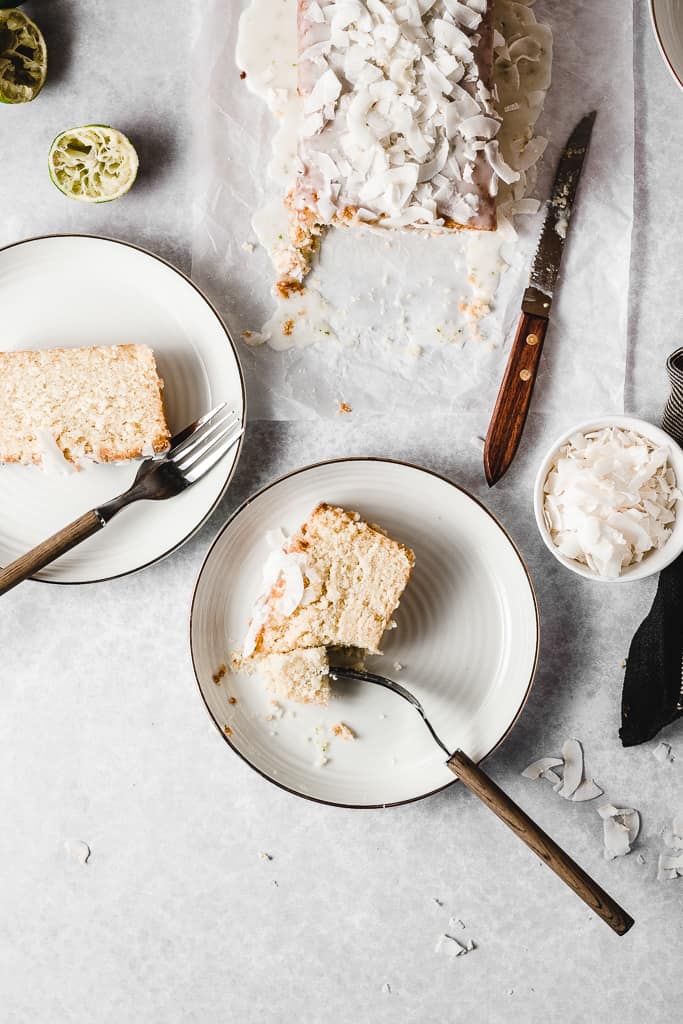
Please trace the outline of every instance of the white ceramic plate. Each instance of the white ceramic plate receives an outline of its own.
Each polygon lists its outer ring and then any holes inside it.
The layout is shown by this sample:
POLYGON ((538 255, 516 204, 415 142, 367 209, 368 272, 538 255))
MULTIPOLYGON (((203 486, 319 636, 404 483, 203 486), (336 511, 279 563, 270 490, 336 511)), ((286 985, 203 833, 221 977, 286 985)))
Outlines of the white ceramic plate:
MULTIPOLYGON (((189 279, 165 261, 130 244, 91 236, 68 235, 31 239, 0 250, 0 309, 2 313, 1 349, 10 350, 123 343, 146 343, 154 349, 164 386, 164 403, 172 434, 224 399, 244 417, 245 405, 242 375, 231 337, 216 311, 189 279)), ((206 477, 174 499, 156 503, 141 502, 125 510, 103 530, 40 572, 36 578, 59 583, 91 582, 130 573, 166 555, 188 539, 210 513, 227 486, 240 450, 237 445, 206 477)), ((132 481, 138 465, 98 465, 68 476, 44 472, 35 467, 0 466, 0 565, 5 565, 89 509, 124 491, 132 481)))
POLYGON ((650 11, 653 28, 660 52, 672 75, 679 87, 683 88, 683 5, 680 0, 650 0, 650 11))
POLYGON ((414 549, 417 565, 395 617, 399 627, 385 635, 384 656, 368 660, 368 665, 413 690, 448 749, 462 748, 478 762, 504 738, 524 706, 534 674, 538 645, 538 617, 534 593, 525 565, 509 537, 485 508, 456 485, 428 471, 397 462, 351 458, 308 467, 271 484, 248 501, 226 524, 211 548, 198 579, 191 612, 190 639, 195 672, 207 709, 234 750, 269 780, 303 797, 345 806, 366 807, 399 803, 425 796, 454 781, 441 752, 415 711, 400 698, 372 684, 339 683, 328 709, 291 704, 282 718, 271 718, 270 697, 257 677, 229 673, 218 686, 211 677, 243 639, 267 554, 266 532, 279 527, 293 533, 320 500, 353 509, 414 549), (358 734, 355 743, 330 737, 329 728, 342 720, 358 734), (330 742, 328 765, 318 766, 318 736, 330 742))

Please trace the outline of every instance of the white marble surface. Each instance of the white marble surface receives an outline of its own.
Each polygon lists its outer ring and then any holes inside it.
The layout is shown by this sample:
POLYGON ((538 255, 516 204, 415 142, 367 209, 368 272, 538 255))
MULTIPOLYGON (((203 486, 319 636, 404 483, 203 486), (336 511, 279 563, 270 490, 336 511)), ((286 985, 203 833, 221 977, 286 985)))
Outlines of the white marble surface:
MULTIPOLYGON (((617 736, 622 668, 630 636, 650 605, 653 581, 606 590, 566 574, 543 548, 530 519, 529 484, 545 435, 541 417, 532 417, 514 485, 484 495, 479 458, 465 423, 452 440, 446 423, 414 436, 380 422, 367 429, 348 421, 319 425, 253 423, 233 488, 209 524, 176 556, 134 577, 90 587, 63 589, 29 582, 2 599, 0 626, 0 1020, 17 1024, 222 1021, 321 1024, 533 1021, 556 1022, 668 1020, 679 1015, 683 883, 655 881, 660 826, 682 803, 683 725, 666 731, 680 760, 660 766, 652 756, 653 743, 623 752, 617 736), (474 800, 457 787, 426 802, 384 812, 349 812, 302 802, 265 783, 232 755, 211 725, 196 690, 187 649, 187 617, 193 582, 210 540, 231 510, 255 487, 306 461, 346 454, 396 455, 437 468, 486 498, 523 548, 538 588, 544 634, 540 669, 527 709, 508 741, 486 764, 492 775, 635 915, 637 925, 618 940, 474 800), (557 752, 568 734, 583 740, 590 770, 612 800, 639 808, 644 828, 633 855, 610 864, 601 858, 600 821, 592 804, 566 804, 546 786, 519 778, 520 769, 537 754, 557 752), (478 949, 456 961, 433 952, 452 914, 463 920, 478 949), (84 866, 67 854, 64 842, 86 841, 93 852, 84 866)), ((185 104, 191 7, 176 0, 34 2, 28 7, 45 27, 53 57, 51 82, 36 105, 0 111, 2 240, 59 229, 98 232, 136 240, 187 266, 193 172, 184 143, 191 115, 185 104), (145 168, 130 198, 92 210, 70 204, 51 189, 41 155, 61 127, 93 120, 108 121, 131 133, 145 168)), ((680 121, 683 100, 657 56, 643 0, 636 4, 636 200, 626 407, 657 420, 666 396, 664 357, 680 342, 677 279, 683 248, 674 215, 683 144, 671 127, 680 121)))

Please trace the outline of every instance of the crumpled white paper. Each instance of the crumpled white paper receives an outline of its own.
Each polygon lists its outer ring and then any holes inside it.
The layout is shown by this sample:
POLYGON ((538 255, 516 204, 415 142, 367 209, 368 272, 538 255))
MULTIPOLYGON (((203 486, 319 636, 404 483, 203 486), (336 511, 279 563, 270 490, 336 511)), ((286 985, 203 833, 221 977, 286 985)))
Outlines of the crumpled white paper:
MULTIPOLYGON (((520 239, 503 253, 513 261, 500 282, 494 315, 480 323, 483 340, 469 341, 452 314, 459 301, 458 273, 463 271, 464 251, 452 239, 403 234, 384 239, 348 230, 334 230, 323 246, 319 274, 314 268, 312 280, 323 279, 334 309, 344 320, 343 343, 327 338, 306 348, 275 352, 265 344, 255 349, 240 343, 252 418, 307 419, 337 415, 340 401, 349 404, 355 415, 388 414, 397 418, 442 413, 474 413, 484 434, 502 375, 541 221, 540 216, 519 218, 520 239)), ((534 400, 534 410, 578 419, 623 408, 633 175, 632 13, 629 5, 574 0, 570 5, 541 0, 534 8, 538 20, 550 24, 555 35, 553 83, 537 130, 550 137, 536 195, 547 198, 557 158, 573 126, 590 109, 599 111, 574 213, 534 400)), ((192 275, 218 305, 236 339, 245 331, 258 331, 272 313, 273 272, 266 252, 256 245, 250 218, 273 194, 266 173, 275 123, 263 103, 241 82, 234 56, 239 16, 246 2, 227 5, 218 0, 206 0, 198 39, 193 52, 195 189, 192 275)))

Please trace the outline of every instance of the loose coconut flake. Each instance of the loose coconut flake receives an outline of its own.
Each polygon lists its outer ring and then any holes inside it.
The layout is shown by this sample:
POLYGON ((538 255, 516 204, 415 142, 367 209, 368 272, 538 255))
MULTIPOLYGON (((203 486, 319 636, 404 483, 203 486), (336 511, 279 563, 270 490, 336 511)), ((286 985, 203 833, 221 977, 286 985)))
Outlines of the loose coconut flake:
POLYGON ((670 744, 662 741, 657 746, 652 752, 655 759, 661 763, 672 762, 676 759, 670 744))
POLYGON ((471 939, 464 945, 451 935, 447 934, 442 934, 438 939, 435 948, 435 953, 447 956, 453 958, 464 955, 476 948, 474 943, 471 939))
POLYGON ((674 879, 683 875, 683 816, 673 819, 671 825, 666 827, 663 834, 663 839, 667 849, 661 852, 659 857, 657 878, 661 881, 674 879))
MULTIPOLYGON (((556 767, 562 766, 563 762, 561 758, 549 757, 544 757, 530 764, 522 773, 522 776, 535 780, 541 777, 547 777, 547 773, 556 767)), ((552 773, 557 779, 558 777, 554 772, 552 773)))
POLYGON ((603 791, 592 779, 584 777, 584 760, 582 746, 576 739, 568 739, 563 745, 562 758, 544 757, 532 763, 522 772, 522 776, 535 780, 542 778, 551 783, 556 791, 566 799, 578 802, 592 800, 602 795, 603 791), (563 766, 562 775, 558 774, 554 769, 563 766))
POLYGON ((91 854, 91 850, 88 844, 80 840, 65 840, 64 847, 68 855, 74 860, 83 865, 87 864, 91 854))
POLYGON ((640 816, 637 810, 629 808, 618 808, 608 802, 600 806, 597 810, 603 821, 604 858, 609 860, 628 854, 640 831, 640 816))

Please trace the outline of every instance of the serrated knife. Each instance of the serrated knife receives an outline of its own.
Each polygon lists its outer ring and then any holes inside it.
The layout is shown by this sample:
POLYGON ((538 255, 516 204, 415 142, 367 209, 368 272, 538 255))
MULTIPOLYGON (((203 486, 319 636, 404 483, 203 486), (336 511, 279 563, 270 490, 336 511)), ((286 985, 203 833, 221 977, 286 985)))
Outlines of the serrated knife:
POLYGON ((484 451, 484 465, 487 482, 491 486, 498 482, 510 466, 518 447, 526 420, 540 360, 572 210, 596 115, 595 110, 584 117, 573 130, 560 159, 536 253, 522 304, 522 312, 487 434, 484 451))

